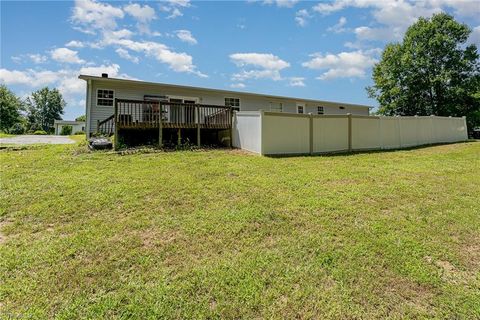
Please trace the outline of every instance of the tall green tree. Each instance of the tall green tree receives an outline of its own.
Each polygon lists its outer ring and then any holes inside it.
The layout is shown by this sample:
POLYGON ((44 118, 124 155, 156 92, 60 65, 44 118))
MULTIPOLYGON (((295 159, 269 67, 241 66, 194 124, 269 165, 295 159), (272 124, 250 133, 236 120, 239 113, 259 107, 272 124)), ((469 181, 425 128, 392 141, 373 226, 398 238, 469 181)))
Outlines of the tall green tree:
POLYGON ((402 42, 388 44, 383 51, 381 61, 374 66, 373 73, 374 85, 367 88, 370 97, 377 99, 380 105, 379 113, 387 115, 428 115, 451 116, 466 116, 470 128, 480 125, 480 67, 479 56, 476 45, 467 45, 467 40, 471 32, 467 25, 459 23, 451 16, 444 13, 432 15, 431 19, 421 18, 408 28, 402 42))
POLYGON ((8 132, 11 127, 15 124, 21 122, 21 112, 24 106, 22 101, 10 90, 4 85, 0 85, 0 130, 8 132))
POLYGON ((54 120, 62 120, 61 116, 64 112, 66 104, 60 92, 56 89, 50 89, 46 87, 37 91, 33 92, 26 102, 27 106, 27 119, 31 128, 37 128, 39 127, 48 132, 53 131, 54 120))
POLYGON ((86 115, 82 115, 78 117, 74 120, 77 121, 86 121, 86 115))

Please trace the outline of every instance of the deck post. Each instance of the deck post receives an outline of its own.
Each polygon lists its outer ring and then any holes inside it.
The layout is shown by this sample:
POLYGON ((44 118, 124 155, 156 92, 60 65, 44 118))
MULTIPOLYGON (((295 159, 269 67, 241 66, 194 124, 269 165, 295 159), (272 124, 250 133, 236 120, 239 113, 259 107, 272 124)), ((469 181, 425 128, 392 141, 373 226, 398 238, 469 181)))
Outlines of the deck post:
POLYGON ((162 105, 159 101, 159 109, 158 124, 159 128, 158 137, 159 141, 158 142, 158 147, 161 148, 162 148, 163 144, 162 120, 163 114, 162 109, 162 105))
POLYGON ((115 98, 114 103, 114 150, 118 150, 119 145, 118 144, 119 137, 118 136, 118 123, 117 119, 118 109, 118 103, 117 98, 115 98))
POLYGON ((200 147, 201 145, 201 134, 199 112, 199 107, 197 106, 195 106, 195 114, 197 130, 197 146, 200 147))
POLYGON ((233 111, 232 107, 230 107, 229 112, 230 127, 229 130, 229 147, 232 148, 233 144, 233 140, 232 142, 233 136, 233 111))
POLYGON ((178 134, 177 145, 180 146, 181 144, 181 128, 178 128, 178 134))

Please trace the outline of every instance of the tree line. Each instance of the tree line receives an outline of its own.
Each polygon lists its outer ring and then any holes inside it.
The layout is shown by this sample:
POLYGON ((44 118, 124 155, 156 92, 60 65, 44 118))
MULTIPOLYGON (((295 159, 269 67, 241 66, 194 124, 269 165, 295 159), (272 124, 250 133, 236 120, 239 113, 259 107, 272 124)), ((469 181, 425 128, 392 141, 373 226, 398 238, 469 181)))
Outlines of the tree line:
POLYGON ((47 87, 32 92, 30 96, 23 100, 4 85, 0 85, 0 130, 7 133, 18 134, 22 134, 26 132, 31 133, 38 131, 44 131, 47 133, 54 133, 54 120, 61 120, 66 104, 59 90, 55 88, 51 89, 47 87))

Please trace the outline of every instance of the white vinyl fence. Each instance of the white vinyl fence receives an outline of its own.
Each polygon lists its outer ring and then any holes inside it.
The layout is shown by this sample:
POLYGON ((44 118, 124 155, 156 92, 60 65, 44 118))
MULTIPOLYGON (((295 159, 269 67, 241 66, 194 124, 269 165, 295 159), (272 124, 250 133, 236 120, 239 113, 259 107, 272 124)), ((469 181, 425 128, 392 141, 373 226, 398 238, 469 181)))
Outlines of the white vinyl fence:
POLYGON ((431 116, 395 117, 347 115, 319 115, 283 113, 259 111, 235 113, 233 125, 233 146, 264 155, 289 154, 310 154, 362 150, 374 150, 403 148, 431 144, 464 141, 468 139, 465 117, 460 118, 431 116))

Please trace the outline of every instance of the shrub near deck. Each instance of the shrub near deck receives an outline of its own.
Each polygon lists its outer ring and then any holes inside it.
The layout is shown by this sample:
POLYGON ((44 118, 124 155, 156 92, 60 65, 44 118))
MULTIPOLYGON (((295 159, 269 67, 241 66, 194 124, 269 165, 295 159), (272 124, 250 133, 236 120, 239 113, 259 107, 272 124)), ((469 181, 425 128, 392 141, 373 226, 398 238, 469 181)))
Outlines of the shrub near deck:
POLYGON ((272 158, 253 156, 237 151, 179 152, 121 156, 108 153, 86 153, 72 145, 36 147, 32 149, 0 152, 1 180, 0 314, 20 318, 277 318, 404 318, 426 317, 449 318, 480 318, 480 201, 480 143, 465 143, 403 151, 319 157, 272 158))

